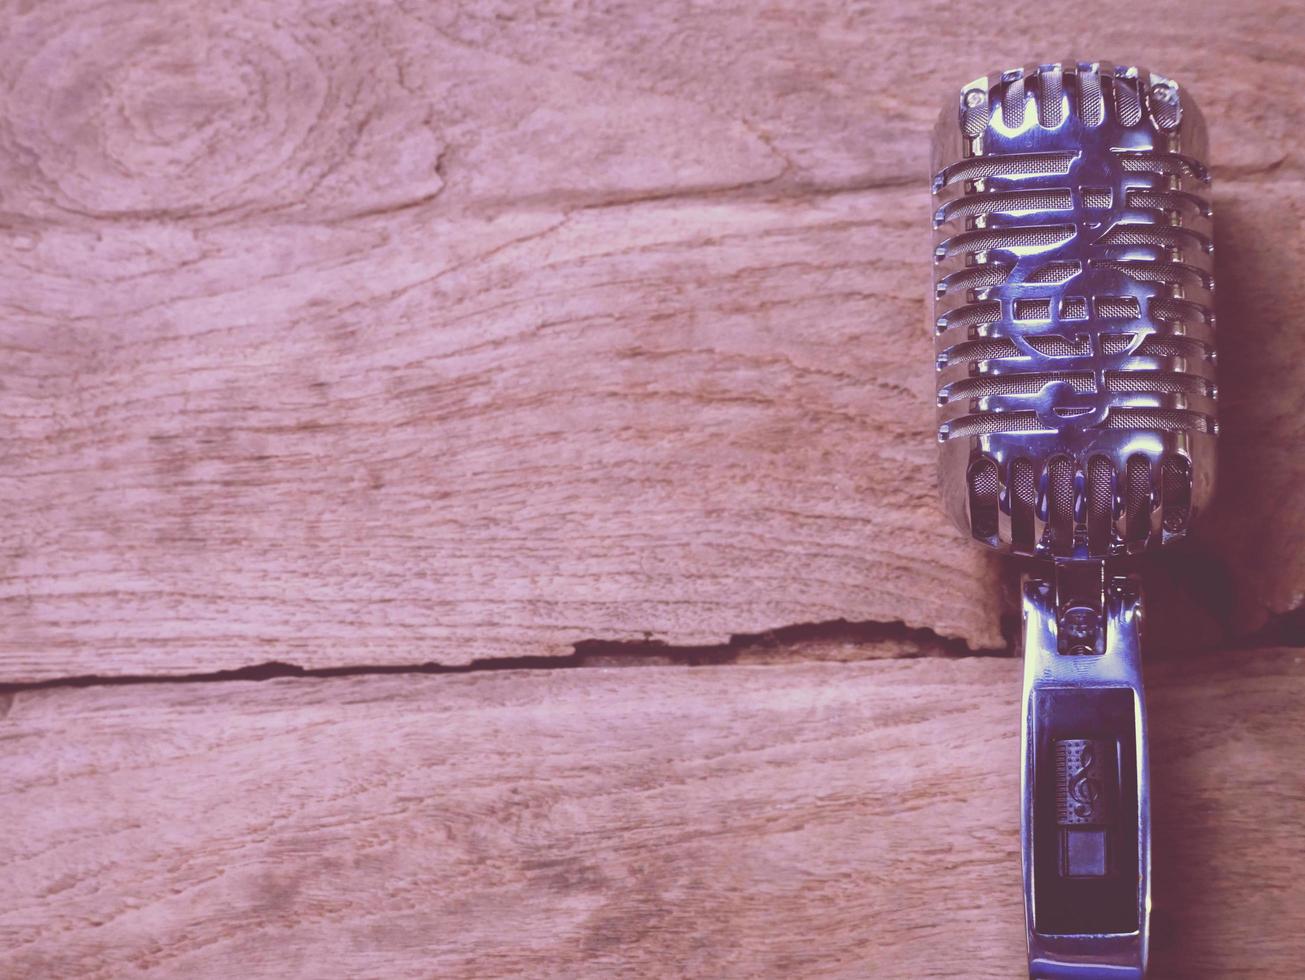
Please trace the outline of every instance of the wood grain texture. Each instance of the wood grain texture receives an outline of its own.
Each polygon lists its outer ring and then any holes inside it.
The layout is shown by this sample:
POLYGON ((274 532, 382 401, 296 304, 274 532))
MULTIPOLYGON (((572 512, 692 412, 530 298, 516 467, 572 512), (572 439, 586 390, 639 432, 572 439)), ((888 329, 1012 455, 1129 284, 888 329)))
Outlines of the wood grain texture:
MULTIPOLYGON (((8 872, 0 917, 0 974, 49 978, 186 977, 830 977, 1011 979, 1024 970, 1017 832, 1019 664, 999 657, 839 665, 513 672, 33 691, 16 695, 0 728, 7 791, 0 798, 0 861, 8 872)), ((1299 650, 1166 664, 1148 677, 1155 763, 1155 980, 1295 979, 1305 948, 1305 845, 1298 830, 1305 783, 1293 746, 1305 721, 1305 667, 1299 650)))
POLYGON ((0 44, 0 621, 0 678, 13 681, 70 675, 208 672, 277 659, 312 667, 569 653, 583 639, 721 643, 732 635, 841 618, 930 628, 981 649, 999 645, 996 565, 959 541, 934 504, 930 339, 926 330, 926 139, 942 92, 990 65, 1077 53, 1146 61, 1190 83, 1210 120, 1218 188, 1226 468, 1223 515, 1208 523, 1185 613, 1202 643, 1254 629, 1303 601, 1305 484, 1298 463, 1305 365, 1292 326, 1302 304, 1301 127, 1305 24, 1298 4, 1156 2, 1147 22, 1184 27, 1146 34, 1131 3, 1044 3, 1009 18, 958 17, 947 3, 618 4, 599 7, 258 2, 192 4, 172 17, 143 2, 11 4, 0 44))

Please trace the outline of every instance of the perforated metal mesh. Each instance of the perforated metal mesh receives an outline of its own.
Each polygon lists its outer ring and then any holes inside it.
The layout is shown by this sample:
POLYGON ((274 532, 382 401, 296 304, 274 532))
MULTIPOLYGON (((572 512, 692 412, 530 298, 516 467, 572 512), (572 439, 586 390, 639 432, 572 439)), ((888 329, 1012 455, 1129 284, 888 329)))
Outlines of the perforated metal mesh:
POLYGON ((1142 107, 1136 80, 1127 78, 1115 78, 1113 84, 1115 97, 1116 113, 1121 123, 1126 126, 1134 126, 1140 121, 1142 113, 1142 107))
POLYGON ((1199 163, 1191 158, 1179 154, 1159 153, 1133 153, 1121 155, 1121 165, 1124 172, 1135 173, 1152 173, 1173 176, 1189 176, 1208 182, 1208 175, 1199 163))
POLYGON ((988 94, 985 90, 973 89, 962 94, 962 128, 966 136, 972 138, 982 135, 989 123, 991 115, 991 107, 988 94), (982 98, 976 105, 969 105, 967 99, 976 93, 982 98))
POLYGON ((1069 457, 1061 455, 1052 458, 1048 464, 1048 528, 1052 552, 1059 555, 1071 554, 1073 546, 1075 498, 1074 487, 1075 468, 1069 457))
POLYGON ((1108 412, 1104 424, 1105 429, 1125 429, 1130 430, 1147 429, 1169 432, 1179 432, 1183 431, 1206 432, 1211 431, 1211 420, 1203 414, 1191 411, 1174 409, 1160 409, 1137 407, 1115 407, 1108 412))
POLYGON ((1026 87, 1024 78, 1019 78, 1006 83, 1002 96, 1002 113, 1004 123, 1009 127, 1019 126, 1024 117, 1024 107, 1026 99, 1026 87))
POLYGON ((1080 262, 1048 262, 1037 268, 1026 278, 1026 282, 1040 284, 1058 284, 1066 281, 1081 271, 1082 267, 1080 262))
POLYGON ((995 462, 987 457, 971 466, 970 471, 970 485, 973 492, 981 496, 991 498, 995 501, 999 488, 995 462))
POLYGON ((1153 297, 1149 302, 1149 311, 1152 318, 1160 320, 1196 323, 1202 324, 1210 322, 1210 311, 1201 305, 1187 301, 1164 297, 1153 297))
POLYGON ((1044 428, 1035 411, 1018 411, 1016 412, 1000 412, 980 413, 964 416, 952 423, 942 435, 946 439, 966 437, 1001 432, 1012 432, 1035 431, 1044 428))
POLYGON ((1074 158, 1074 153, 1049 153, 1006 154, 974 157, 946 168, 941 174, 943 187, 960 181, 1005 176, 1043 174, 1048 175, 1063 175, 1068 173, 1074 158))
POLYGON ((1047 357, 1063 357, 1086 356, 1092 353, 1091 342, 1085 338, 1078 341, 1071 341, 1060 335, 1045 335, 1026 338, 1026 342, 1037 352, 1047 357))
POLYGON ((945 314, 941 319, 943 328, 950 329, 995 322, 1001 318, 1002 312, 1002 304, 998 301, 988 301, 959 307, 945 314))
POLYGON ((1200 376, 1178 372, 1139 370, 1135 371, 1114 371, 1106 373, 1105 382, 1107 391, 1119 393, 1145 393, 1209 395, 1211 391, 1209 382, 1200 376))
POLYGON ((1077 393, 1095 393, 1095 376, 1090 372, 1021 372, 1011 374, 989 375, 966 379, 953 383, 947 390, 948 400, 1006 395, 1031 394, 1039 392, 1048 384, 1061 381, 1072 386, 1077 393))
POLYGON ((1047 299, 1033 299, 1031 300, 1016 300, 1013 305, 1013 316, 1015 320, 1025 321, 1038 320, 1049 320, 1051 316, 1051 301, 1047 299))
POLYGON ((1010 498, 1012 543, 1017 550, 1030 554, 1035 548, 1034 531, 1034 521, 1037 491, 1034 467, 1030 460, 1023 457, 1012 462, 1010 474, 1010 498))
POLYGON ((1085 297, 1068 297, 1062 300, 1060 315, 1062 319, 1077 320, 1087 318, 1087 305, 1085 297))
POLYGON ((963 342, 947 349, 944 356, 948 364, 964 363, 976 361, 1008 358, 1022 356, 1021 352, 1014 342, 1007 339, 995 338, 963 342))
MULTIPOLYGON (((937 253, 949 257, 978 255, 983 262, 954 272, 935 288, 939 308, 965 303, 940 317, 939 326, 957 332, 943 338, 945 365, 991 362, 991 369, 1016 372, 962 377, 943 388, 948 414, 966 410, 965 399, 975 399, 966 415, 942 426, 941 438, 972 438, 960 455, 987 443, 972 436, 1045 431, 1050 427, 1035 411, 974 411, 974 406, 1027 407, 1049 385, 1066 384, 1080 397, 1059 399, 1070 404, 1142 402, 1146 405, 1112 405, 1100 425, 1105 429, 1200 433, 1217 429, 1203 397, 1214 397, 1210 347, 1196 339, 1212 332, 1196 324, 1213 324, 1210 264, 1204 221, 1187 219, 1210 210, 1206 202, 1183 193, 1209 177, 1199 161, 1166 152, 1114 151, 1125 173, 1155 176, 1132 181, 1156 186, 1124 189, 1103 186, 1021 189, 1024 184, 1066 184, 1077 153, 982 154, 982 148, 1037 147, 1039 140, 1002 140, 996 134, 969 145, 980 154, 941 171, 934 187, 995 178, 984 190, 945 204, 936 216, 957 230, 937 253), (1069 209, 1077 205, 1094 211, 1087 218, 1109 221, 1125 203, 1134 219, 1106 230, 1086 219, 1081 263, 1057 261, 1065 252, 1078 255, 1078 242, 1060 252, 1050 250, 1075 240, 1069 209), (1089 263, 1106 275, 1078 279, 1093 253, 1115 256, 1089 263), (1018 335, 962 340, 966 331, 1018 335), (1026 182, 999 178, 1037 174, 1050 178, 1026 182), (1014 280, 1032 287, 992 290, 1014 280), (1025 358, 1027 349, 1057 361, 1025 358), (1026 331, 1056 331, 1058 335, 1026 336, 1026 331), (1122 360, 1136 344, 1135 356, 1154 360, 1122 360), (1015 222, 1024 228, 990 227, 1015 222), (1148 298, 1147 291, 1175 295, 1148 298), (1051 318, 1081 321, 1052 324, 1051 318), (1140 362, 1141 370, 1119 369, 1140 362)), ((1191 471, 1182 457, 1120 460, 1104 454, 1122 445, 1152 447, 1156 439, 1100 432, 1078 460, 1060 455, 1047 462, 1044 485, 1041 460, 1014 460, 1006 470, 987 458, 970 465, 965 481, 974 535, 989 541, 1006 531, 1005 507, 1015 551, 1034 552, 1040 505, 1048 521, 1042 544, 1060 555, 1071 555, 1076 532, 1093 556, 1107 556, 1123 536, 1137 542, 1148 538, 1152 511, 1168 533, 1185 529, 1192 502, 1191 471)), ((999 85, 960 110, 962 127, 969 137, 983 136, 997 111, 1012 125, 1034 116, 1043 128, 1063 124, 1060 101, 1066 91, 1087 128, 1104 122, 1107 101, 1122 126, 1148 125, 1174 115, 1166 100, 1148 91, 1149 81, 1071 70, 1045 70, 999 85)), ((1052 438, 993 440, 1002 450, 1025 443, 1039 448, 1052 438)), ((1165 440, 1180 447, 1202 441, 1193 437, 1165 440)), ((1082 182, 1107 184, 1102 170, 1082 182)), ((1078 420, 1079 425, 1095 425, 1095 414, 1078 420)))
POLYGON ((944 282, 944 294, 955 290, 984 288, 1005 283, 1009 277, 1011 270, 1009 266, 995 263, 988 263, 960 271, 948 277, 944 282))
POLYGON ((1165 530, 1174 533, 1185 529, 1189 521, 1191 508, 1191 481, 1190 466, 1185 458, 1175 455, 1165 457, 1161 467, 1162 503, 1162 523, 1165 530))
POLYGON ((1115 226, 1099 239, 1098 244, 1106 246, 1148 245, 1172 249, 1192 249, 1205 250, 1208 240, 1191 230, 1174 227, 1133 224, 1121 224, 1115 226))
POLYGON ((1114 467, 1108 458, 1100 455, 1090 458, 1087 470, 1087 513, 1086 518, 1090 553, 1094 555, 1106 555, 1110 548, 1114 506, 1114 467))
POLYGON ((1063 117, 1062 101, 1063 89, 1062 70, 1058 67, 1049 67, 1039 72, 1037 80, 1037 96, 1039 120, 1040 125, 1049 128, 1059 126, 1063 117))
POLYGON ((1096 71, 1080 70, 1077 74, 1079 113, 1086 126, 1095 126, 1101 123, 1104 117, 1104 100, 1102 94, 1101 77, 1096 71))
POLYGON ((1161 83, 1152 88, 1148 93, 1148 104, 1153 118, 1159 128, 1167 130, 1172 129, 1177 126, 1181 118, 1181 103, 1177 87, 1161 83))
POLYGON ((1042 211, 1071 209, 1073 205, 1071 192, 1065 188, 1041 190, 1000 193, 973 193, 950 203, 944 207, 944 221, 989 214, 1027 210, 1042 211))
POLYGON ((1162 357, 1180 357, 1190 359, 1204 359, 1208 352, 1204 344, 1190 338, 1171 336, 1157 336, 1153 335, 1145 338, 1135 352, 1135 356, 1162 357))
POLYGON ((1179 263, 1150 260, 1117 261, 1109 260, 1094 260, 1092 266, 1096 268, 1122 273, 1137 281, 1184 285, 1194 281, 1207 288, 1212 280, 1206 273, 1192 266, 1179 263))
POLYGON ((1124 499, 1125 503, 1125 535, 1127 542, 1144 542, 1150 533, 1151 493, 1150 462, 1145 456, 1137 455, 1128 458, 1124 499))
POLYGON ((1141 317, 1141 309, 1139 301, 1133 297, 1112 297, 1105 296, 1096 298, 1097 315, 1102 318, 1113 319, 1135 319, 1141 317))
POLYGON ((1011 249, 1023 247, 1041 247, 1057 245, 1070 240, 1074 234, 1074 226, 1053 225, 1049 226, 1031 226, 996 229, 964 233, 951 237, 945 244, 945 252, 947 256, 1000 249, 1011 249))
POLYGON ((1175 211, 1189 211, 1194 209, 1207 214, 1210 210, 1209 204, 1202 199, 1191 196, 1148 189, 1130 189, 1127 194, 1127 204, 1130 208, 1175 211))
POLYGON ((973 537, 987 539, 996 535, 998 531, 998 500, 999 488, 996 463, 987 457, 972 462, 967 473, 968 482, 971 526, 973 537))

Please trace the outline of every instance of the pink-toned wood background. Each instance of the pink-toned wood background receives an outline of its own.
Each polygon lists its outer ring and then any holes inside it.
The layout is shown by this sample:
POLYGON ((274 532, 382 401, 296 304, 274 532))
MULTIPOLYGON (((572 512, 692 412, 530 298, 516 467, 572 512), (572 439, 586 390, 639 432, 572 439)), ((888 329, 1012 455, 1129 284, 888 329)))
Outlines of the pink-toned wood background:
POLYGON ((1077 55, 1143 61, 1184 80, 1211 124, 1217 217, 1223 444, 1221 501, 1191 545, 1148 568, 1157 711, 1158 853, 1174 848, 1157 886, 1157 972, 1176 977, 1295 976, 1305 909, 1293 879, 1303 782, 1290 763, 1300 677, 1295 655, 1305 583, 1301 310, 1303 10, 1290 3, 1045 4, 986 9, 927 3, 606 4, 48 3, 0 5, 0 681, 11 694, 3 732, 11 900, 0 908, 3 972, 17 976, 781 975, 1006 977, 1018 972, 1020 930, 1013 832, 1015 663, 1003 657, 1010 571, 959 541, 934 504, 930 341, 926 329, 927 133, 944 92, 990 66, 1077 55), (359 675, 250 684, 221 677, 270 663, 359 675), (375 674, 422 667, 475 667, 466 677, 375 674))

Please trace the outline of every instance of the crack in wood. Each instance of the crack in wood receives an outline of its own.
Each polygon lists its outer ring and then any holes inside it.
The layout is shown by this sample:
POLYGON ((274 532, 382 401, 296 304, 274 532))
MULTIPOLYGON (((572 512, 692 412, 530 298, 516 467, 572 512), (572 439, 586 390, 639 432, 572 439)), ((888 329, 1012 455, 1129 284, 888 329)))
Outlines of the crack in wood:
MULTIPOLYGON (((393 674, 448 675, 505 671, 545 671, 586 668, 640 667, 763 666, 826 662, 858 663, 873 660, 1018 656, 1018 620, 1012 613, 1002 617, 1002 631, 1008 641, 1004 647, 972 647, 962 639, 943 636, 931 629, 892 622, 834 620, 790 625, 758 633, 736 634, 719 644, 676 645, 650 638, 640 641, 589 639, 575 642, 572 654, 559 656, 545 654, 480 658, 459 665, 430 661, 408 664, 362 664, 312 669, 278 660, 224 670, 171 674, 75 675, 30 682, 0 683, 0 720, 6 715, 14 694, 25 691, 61 688, 270 680, 288 678, 330 678, 393 674)), ((1272 617, 1263 628, 1243 637, 1233 637, 1215 649, 1232 653, 1284 647, 1305 647, 1305 608, 1272 617)))
POLYGON ((943 637, 931 629, 911 627, 899 622, 849 621, 842 619, 822 622, 795 624, 760 633, 732 635, 728 641, 719 644, 674 645, 649 638, 643 641, 582 640, 573 645, 573 653, 563 656, 539 655, 480 658, 464 664, 444 664, 433 661, 409 664, 363 664, 313 669, 277 660, 217 671, 170 674, 77 675, 30 682, 0 683, 0 698, 19 692, 56 688, 269 680, 284 678, 322 678, 398 674, 444 675, 500 671, 539 671, 599 667, 761 665, 791 664, 797 662, 856 662, 879 659, 997 657, 1009 655, 1011 648, 972 648, 962 639, 943 637))

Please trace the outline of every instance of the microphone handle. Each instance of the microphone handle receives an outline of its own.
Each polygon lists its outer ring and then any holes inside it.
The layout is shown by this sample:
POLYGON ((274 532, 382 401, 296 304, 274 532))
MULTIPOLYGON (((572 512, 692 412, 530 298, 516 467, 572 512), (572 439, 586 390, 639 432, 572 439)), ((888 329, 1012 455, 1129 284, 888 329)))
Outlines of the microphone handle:
POLYGON ((1029 972, 1032 980, 1142 980, 1146 969, 1150 905, 1150 796, 1141 655, 1142 595, 1137 577, 1110 574, 1105 562, 1066 561, 1050 565, 1046 574, 1029 574, 1022 580, 1023 648, 1021 835, 1029 972))

